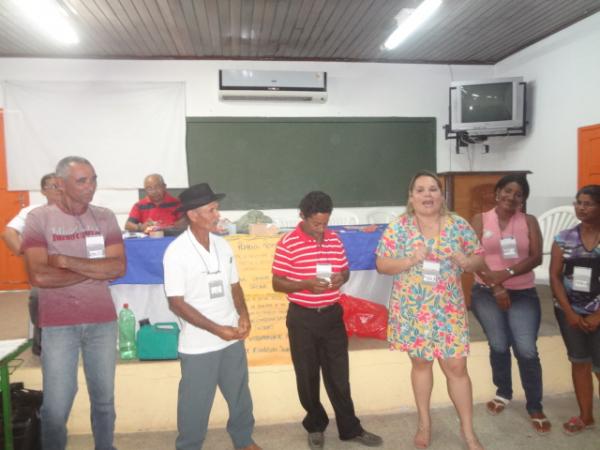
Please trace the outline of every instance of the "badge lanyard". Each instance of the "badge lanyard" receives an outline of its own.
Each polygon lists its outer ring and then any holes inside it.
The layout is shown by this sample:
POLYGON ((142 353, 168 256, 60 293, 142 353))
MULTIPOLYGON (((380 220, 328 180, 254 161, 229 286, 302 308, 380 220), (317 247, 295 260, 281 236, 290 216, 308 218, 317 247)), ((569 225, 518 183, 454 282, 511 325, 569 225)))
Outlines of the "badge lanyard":
MULTIPOLYGON (((441 266, 440 261, 427 258, 422 262, 422 281, 424 285, 434 286, 438 283, 441 273, 441 266)), ((441 237, 442 226, 440 217, 438 224, 438 237, 434 238, 435 242, 434 247, 428 250, 428 255, 433 253, 439 246, 439 241, 441 237)), ((415 216, 418 229, 425 242, 428 242, 422 231, 418 217, 415 216)))
POLYGON ((87 211, 89 211, 100 234, 96 235, 88 236, 87 233, 87 229, 79 215, 75 216, 81 227, 84 234, 87 257, 91 259, 105 258, 105 246, 104 237, 101 233, 100 228, 94 214, 92 210, 88 207, 87 211))
POLYGON ((503 259, 517 259, 519 258, 516 240, 514 236, 514 225, 513 216, 510 221, 511 225, 510 235, 505 237, 502 236, 502 230, 500 230, 500 243, 502 255, 503 259))
POLYGON ((326 281, 331 284, 331 275, 333 272, 333 265, 329 262, 329 256, 326 251, 327 250, 323 251, 323 245, 325 241, 325 233, 323 233, 323 241, 319 242, 316 242, 317 249, 319 253, 319 258, 316 264, 315 273, 315 277, 326 281), (324 259, 327 262, 319 262, 324 259))
MULTIPOLYGON (((212 246, 214 251, 217 259, 217 270, 211 272, 207 263, 204 259, 199 249, 197 248, 190 235, 190 233, 188 230, 188 238, 192 246, 200 258, 206 270, 208 278, 209 297, 212 301, 212 299, 218 299, 224 297, 224 286, 222 277, 218 276, 221 273, 220 268, 220 258, 216 246, 212 246)), ((210 236, 209 239, 209 250, 210 252, 211 245, 210 236)))
MULTIPOLYGON (((588 293, 591 292, 592 278, 592 268, 579 266, 573 266, 573 274, 572 289, 576 291, 588 293)), ((583 243, 583 237, 581 236, 581 232, 579 229, 579 238, 581 243, 581 247, 587 252, 591 254, 598 245, 599 235, 596 235, 594 242, 595 246, 592 246, 592 250, 589 252, 583 243)))

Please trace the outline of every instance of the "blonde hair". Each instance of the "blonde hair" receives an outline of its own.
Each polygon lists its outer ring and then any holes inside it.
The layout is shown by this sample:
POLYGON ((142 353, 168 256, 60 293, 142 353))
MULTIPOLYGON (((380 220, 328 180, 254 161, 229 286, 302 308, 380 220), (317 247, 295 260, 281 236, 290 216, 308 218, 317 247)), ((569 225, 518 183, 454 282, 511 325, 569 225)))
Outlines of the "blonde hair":
POLYGON ((408 189, 408 195, 406 207, 406 214, 410 215, 414 215, 415 211, 410 199, 416 180, 422 177, 429 177, 433 179, 436 183, 442 194, 443 198, 442 205, 440 211, 440 215, 444 216, 448 214, 449 212, 444 194, 442 181, 436 174, 430 171, 426 170, 420 170, 413 176, 409 184, 408 189))

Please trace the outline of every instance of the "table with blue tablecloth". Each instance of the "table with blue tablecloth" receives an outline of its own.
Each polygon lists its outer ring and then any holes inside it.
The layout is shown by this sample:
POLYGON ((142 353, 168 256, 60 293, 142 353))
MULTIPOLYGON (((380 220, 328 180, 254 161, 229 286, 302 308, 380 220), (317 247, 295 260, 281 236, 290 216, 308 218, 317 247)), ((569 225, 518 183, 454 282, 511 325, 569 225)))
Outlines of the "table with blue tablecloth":
MULTIPOLYGON (((173 237, 162 238, 136 238, 124 240, 127 259, 127 270, 125 276, 114 281, 111 285, 111 290, 117 311, 121 309, 124 303, 128 303, 138 319, 148 318, 152 323, 175 320, 173 313, 169 310, 163 287, 163 273, 162 258, 167 247, 172 241, 173 237)), ((342 289, 348 294, 386 305, 391 291, 392 278, 375 272, 375 256, 374 251, 385 226, 380 226, 368 228, 369 232, 363 231, 364 227, 330 227, 337 232, 344 244, 350 265, 351 275, 350 279, 342 289)))

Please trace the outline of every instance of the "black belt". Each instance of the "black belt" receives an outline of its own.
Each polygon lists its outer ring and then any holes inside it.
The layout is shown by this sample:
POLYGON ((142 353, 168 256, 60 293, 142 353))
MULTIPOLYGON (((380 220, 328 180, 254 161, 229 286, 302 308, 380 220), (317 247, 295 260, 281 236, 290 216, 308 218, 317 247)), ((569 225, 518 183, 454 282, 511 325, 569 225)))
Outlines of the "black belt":
POLYGON ((290 305, 300 309, 302 310, 311 311, 318 313, 320 313, 325 312, 338 305, 338 303, 337 302, 326 306, 316 307, 302 306, 296 303, 290 301, 290 305))

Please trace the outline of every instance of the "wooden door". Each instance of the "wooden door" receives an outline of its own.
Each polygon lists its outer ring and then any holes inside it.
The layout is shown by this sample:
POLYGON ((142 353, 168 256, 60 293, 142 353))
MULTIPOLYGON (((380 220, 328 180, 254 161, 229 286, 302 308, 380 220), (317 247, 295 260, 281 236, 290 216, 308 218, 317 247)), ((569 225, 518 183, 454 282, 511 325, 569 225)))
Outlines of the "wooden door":
MULTIPOLYGON (((440 177, 444 187, 446 201, 449 209, 470 222, 475 214, 487 211, 495 206, 495 185, 503 176, 513 173, 520 174, 526 176, 531 172, 518 170, 513 171, 473 172, 447 172, 438 174, 440 177)), ((471 298, 471 289, 474 282, 474 276, 470 273, 464 273, 462 276, 462 285, 466 303, 470 308, 471 298)))
MULTIPOLYGON (((0 229, 4 230, 5 225, 18 213, 21 208, 29 204, 29 195, 27 191, 15 191, 9 192, 7 189, 7 178, 3 112, 0 108, 0 229)), ((0 244, 0 290, 15 290, 28 289, 27 276, 23 260, 22 258, 12 254, 3 241, 0 244)))
POLYGON ((600 124, 578 128, 578 189, 589 184, 600 184, 600 124))

